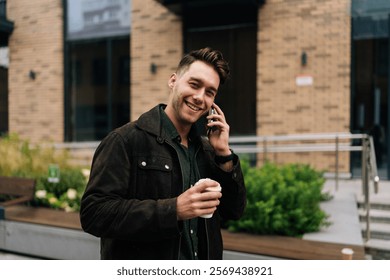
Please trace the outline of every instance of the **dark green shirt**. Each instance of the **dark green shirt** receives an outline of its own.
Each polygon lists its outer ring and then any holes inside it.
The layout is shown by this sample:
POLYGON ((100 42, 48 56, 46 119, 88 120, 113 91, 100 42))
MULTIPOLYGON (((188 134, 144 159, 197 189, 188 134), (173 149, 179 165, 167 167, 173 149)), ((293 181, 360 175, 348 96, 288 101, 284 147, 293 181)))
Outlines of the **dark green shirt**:
MULTIPOLYGON (((182 172, 183 182, 174 182, 179 184, 183 184, 183 192, 195 184, 200 179, 197 170, 197 165, 195 157, 197 149, 201 147, 195 144, 191 139, 188 139, 188 147, 183 146, 181 143, 181 139, 175 127, 164 111, 161 106, 162 126, 165 131, 173 141, 175 150, 176 150, 179 160, 182 172)), ((197 228, 198 218, 183 221, 179 258, 180 259, 190 259, 188 260, 198 259, 198 247, 197 228)))

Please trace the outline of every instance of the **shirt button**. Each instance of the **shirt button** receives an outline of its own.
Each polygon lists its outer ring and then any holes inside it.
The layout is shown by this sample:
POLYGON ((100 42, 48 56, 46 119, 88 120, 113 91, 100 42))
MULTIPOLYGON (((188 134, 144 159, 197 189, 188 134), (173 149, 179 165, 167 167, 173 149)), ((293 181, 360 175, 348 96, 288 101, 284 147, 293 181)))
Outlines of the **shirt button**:
POLYGON ((191 229, 190 232, 192 234, 195 232, 191 229))
POLYGON ((169 168, 169 165, 165 165, 165 169, 169 170, 170 166, 169 168))
POLYGON ((194 256, 197 257, 197 252, 194 252, 194 256))
POLYGON ((146 166, 147 165, 145 161, 141 162, 142 167, 143 166, 146 166))

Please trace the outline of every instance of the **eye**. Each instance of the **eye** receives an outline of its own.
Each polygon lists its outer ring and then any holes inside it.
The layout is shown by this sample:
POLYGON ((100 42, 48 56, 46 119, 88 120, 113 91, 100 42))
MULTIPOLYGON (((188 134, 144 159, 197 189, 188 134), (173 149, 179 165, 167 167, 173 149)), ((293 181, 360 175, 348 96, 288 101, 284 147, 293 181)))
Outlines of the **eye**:
POLYGON ((206 94, 211 97, 215 97, 216 93, 216 92, 212 90, 208 90, 207 89, 206 94))
POLYGON ((198 83, 194 82, 191 82, 189 83, 191 87, 195 89, 199 88, 199 87, 198 83))

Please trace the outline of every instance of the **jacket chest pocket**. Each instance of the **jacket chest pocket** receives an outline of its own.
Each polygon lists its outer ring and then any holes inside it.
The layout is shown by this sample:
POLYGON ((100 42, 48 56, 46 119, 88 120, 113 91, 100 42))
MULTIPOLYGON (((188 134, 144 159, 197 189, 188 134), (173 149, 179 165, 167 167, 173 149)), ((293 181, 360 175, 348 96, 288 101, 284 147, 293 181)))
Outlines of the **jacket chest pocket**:
POLYGON ((172 161, 170 158, 154 156, 147 157, 138 157, 137 160, 136 183, 137 187, 136 190, 136 194, 137 198, 142 199, 156 199, 167 198, 171 197, 172 189, 172 161))

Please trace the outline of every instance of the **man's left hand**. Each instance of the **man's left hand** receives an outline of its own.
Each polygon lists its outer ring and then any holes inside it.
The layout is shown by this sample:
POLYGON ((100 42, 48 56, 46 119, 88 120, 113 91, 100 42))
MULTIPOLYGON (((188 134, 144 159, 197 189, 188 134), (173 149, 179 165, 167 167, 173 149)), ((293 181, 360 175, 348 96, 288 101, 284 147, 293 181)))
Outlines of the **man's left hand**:
POLYGON ((220 107, 214 103, 213 106, 217 114, 213 114, 206 117, 209 120, 213 120, 212 122, 208 122, 207 125, 210 131, 208 135, 210 143, 213 147, 215 151, 216 155, 222 156, 226 156, 231 154, 229 147, 229 134, 230 128, 227 122, 224 114, 220 107))

